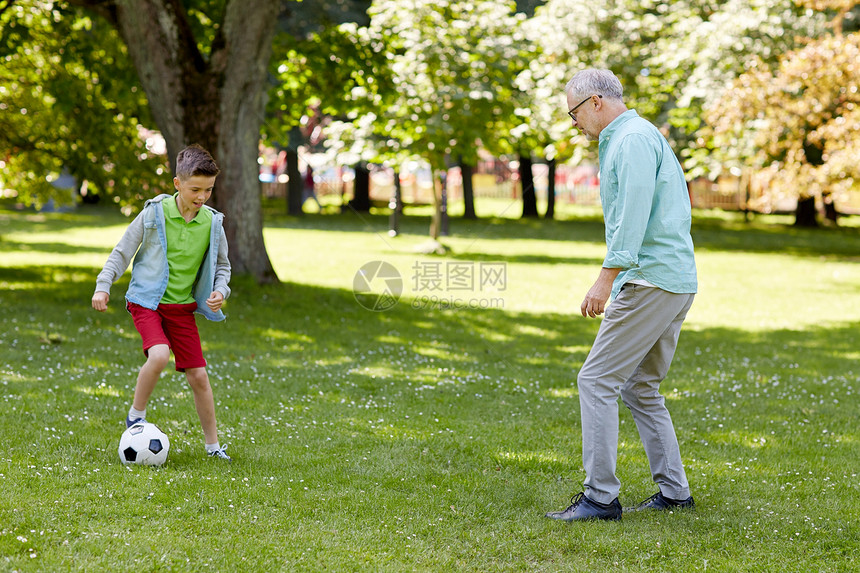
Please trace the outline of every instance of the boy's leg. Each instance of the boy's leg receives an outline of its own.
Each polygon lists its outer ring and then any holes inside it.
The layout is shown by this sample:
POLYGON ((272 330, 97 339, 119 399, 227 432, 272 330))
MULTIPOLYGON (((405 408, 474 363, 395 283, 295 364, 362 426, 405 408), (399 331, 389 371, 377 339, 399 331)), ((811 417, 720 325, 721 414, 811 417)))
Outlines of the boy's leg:
POLYGON ((204 434, 205 444, 209 445, 218 444, 218 439, 214 400, 194 314, 196 303, 185 305, 162 305, 165 319, 165 332, 170 340, 175 359, 177 371, 185 371, 187 380, 193 392, 195 405, 204 434))
POLYGON ((209 380, 208 374, 205 367, 201 368, 187 368, 185 371, 187 380, 193 392, 195 405, 202 427, 206 444, 214 444, 218 443, 218 437, 214 402, 214 398, 209 380))
POLYGON ((161 373, 167 365, 170 353, 168 344, 156 344, 148 349, 147 354, 147 360, 141 368, 138 376, 134 394, 133 406, 136 410, 145 411, 149 399, 157 383, 161 373))
POLYGON ((140 411, 145 411, 149 399, 157 383, 161 373, 167 365, 170 355, 170 343, 165 331, 162 319, 158 311, 148 309, 133 303, 128 303, 127 308, 132 316, 135 327, 141 336, 143 351, 147 359, 139 372, 136 384, 133 402, 133 409, 140 411))

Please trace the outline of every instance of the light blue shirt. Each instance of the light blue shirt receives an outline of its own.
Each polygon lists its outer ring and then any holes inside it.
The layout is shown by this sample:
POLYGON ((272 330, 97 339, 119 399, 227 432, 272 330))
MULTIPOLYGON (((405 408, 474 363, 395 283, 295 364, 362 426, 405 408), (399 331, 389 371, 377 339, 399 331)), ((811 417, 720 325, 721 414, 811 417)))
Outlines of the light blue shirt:
POLYGON ((615 297, 625 283, 635 280, 644 280, 671 293, 697 293, 697 277, 691 234, 691 205, 683 170, 667 141, 654 125, 639 116, 635 110, 627 110, 601 131, 599 138, 600 194, 604 214, 607 251, 603 268, 623 269, 614 281, 611 297, 615 297))

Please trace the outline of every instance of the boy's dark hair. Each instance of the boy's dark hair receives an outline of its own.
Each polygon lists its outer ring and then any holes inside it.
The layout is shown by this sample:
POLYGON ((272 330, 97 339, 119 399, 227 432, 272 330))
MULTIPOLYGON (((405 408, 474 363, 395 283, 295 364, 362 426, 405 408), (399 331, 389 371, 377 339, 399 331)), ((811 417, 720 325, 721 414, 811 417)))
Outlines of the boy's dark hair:
POLYGON ((210 153, 198 144, 192 144, 180 151, 177 156, 176 163, 176 176, 183 180, 199 175, 208 176, 215 176, 219 174, 220 170, 210 153))

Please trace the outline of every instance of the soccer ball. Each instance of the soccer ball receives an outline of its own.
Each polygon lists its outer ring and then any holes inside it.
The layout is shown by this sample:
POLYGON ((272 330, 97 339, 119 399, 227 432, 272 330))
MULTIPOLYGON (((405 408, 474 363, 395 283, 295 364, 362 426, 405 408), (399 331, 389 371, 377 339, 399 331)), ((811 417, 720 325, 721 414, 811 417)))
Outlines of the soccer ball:
POLYGON ((168 437, 155 424, 143 422, 135 424, 126 429, 121 437, 118 450, 119 456, 123 464, 161 465, 166 461, 170 446, 168 437))

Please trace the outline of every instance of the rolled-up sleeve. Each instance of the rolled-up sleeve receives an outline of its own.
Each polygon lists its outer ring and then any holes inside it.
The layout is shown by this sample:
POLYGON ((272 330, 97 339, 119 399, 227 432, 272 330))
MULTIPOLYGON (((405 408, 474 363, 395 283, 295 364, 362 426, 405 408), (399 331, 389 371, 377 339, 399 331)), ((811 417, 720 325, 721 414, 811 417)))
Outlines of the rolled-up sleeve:
POLYGON ((225 232, 222 227, 220 237, 214 279, 213 290, 221 293, 225 300, 230 297, 231 291, 228 285, 231 277, 231 266, 228 255, 228 244, 225 232))
POLYGON ((652 144, 641 134, 629 134, 619 144, 620 152, 615 155, 617 163, 612 170, 618 176, 612 183, 614 198, 611 209, 605 210, 607 254, 602 265, 606 268, 619 268, 625 270, 637 267, 639 263, 639 254, 642 246, 649 220, 656 186, 657 152, 652 144))

